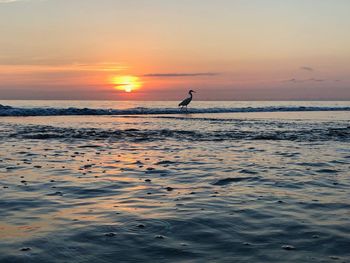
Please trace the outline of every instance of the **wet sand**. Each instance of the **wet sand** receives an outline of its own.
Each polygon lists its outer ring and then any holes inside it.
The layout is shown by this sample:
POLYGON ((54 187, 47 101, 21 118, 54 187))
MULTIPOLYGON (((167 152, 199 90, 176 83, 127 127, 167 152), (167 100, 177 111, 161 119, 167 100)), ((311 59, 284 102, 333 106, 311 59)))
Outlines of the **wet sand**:
POLYGON ((322 122, 263 118, 234 119, 203 116, 196 120, 194 115, 183 119, 169 116, 153 118, 124 117, 116 118, 112 116, 99 119, 81 118, 78 124, 73 117, 51 119, 50 126, 43 119, 29 118, 4 119, 1 125, 0 168, 0 262, 350 262, 350 193, 349 189, 350 147, 347 123, 332 119, 322 122), (236 128, 235 136, 223 134, 228 128, 219 122, 236 128), (252 130, 264 132, 265 137, 254 137, 246 133, 252 130), (168 134, 149 132, 159 130, 159 125, 168 130, 168 134), (332 130, 322 131, 328 125, 338 130, 331 135, 332 130), (305 136, 314 130, 313 136, 305 136))

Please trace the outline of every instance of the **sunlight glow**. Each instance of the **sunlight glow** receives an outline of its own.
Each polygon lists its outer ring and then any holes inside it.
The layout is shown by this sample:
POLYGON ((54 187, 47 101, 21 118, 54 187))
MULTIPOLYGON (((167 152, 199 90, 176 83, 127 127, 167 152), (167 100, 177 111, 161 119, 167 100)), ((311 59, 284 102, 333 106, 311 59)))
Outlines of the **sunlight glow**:
POLYGON ((138 77, 130 75, 125 75, 123 76, 117 76, 112 78, 112 82, 115 86, 115 89, 120 90, 122 90, 129 93, 138 89, 141 88, 142 84, 142 83, 138 77))

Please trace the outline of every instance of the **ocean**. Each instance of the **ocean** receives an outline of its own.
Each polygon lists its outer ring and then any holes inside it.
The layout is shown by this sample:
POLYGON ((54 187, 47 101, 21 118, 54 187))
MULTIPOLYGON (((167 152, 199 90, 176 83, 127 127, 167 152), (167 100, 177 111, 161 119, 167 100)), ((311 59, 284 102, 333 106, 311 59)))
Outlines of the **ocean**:
POLYGON ((350 102, 324 101, 245 102, 193 101, 187 111, 178 109, 177 102, 87 101, 0 101, 0 262, 350 262, 350 102))

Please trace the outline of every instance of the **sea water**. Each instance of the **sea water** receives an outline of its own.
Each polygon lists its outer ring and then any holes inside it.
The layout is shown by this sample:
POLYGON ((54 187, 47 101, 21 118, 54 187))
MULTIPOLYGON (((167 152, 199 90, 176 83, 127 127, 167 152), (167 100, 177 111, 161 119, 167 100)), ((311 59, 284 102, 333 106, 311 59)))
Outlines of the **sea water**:
POLYGON ((192 102, 187 112, 177 108, 177 102, 55 101, 0 101, 0 212, 0 262, 333 262, 350 262, 350 177, 350 102, 192 102))

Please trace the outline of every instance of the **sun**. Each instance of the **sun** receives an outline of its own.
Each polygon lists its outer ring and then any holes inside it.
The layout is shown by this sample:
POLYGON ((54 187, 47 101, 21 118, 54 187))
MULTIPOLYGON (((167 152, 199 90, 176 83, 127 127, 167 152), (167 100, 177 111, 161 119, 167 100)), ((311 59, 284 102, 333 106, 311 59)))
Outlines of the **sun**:
POLYGON ((140 81, 139 77, 130 75, 124 75, 122 76, 116 76, 112 78, 112 82, 115 86, 115 89, 120 90, 122 90, 129 93, 138 89, 142 86, 142 82, 140 81))

